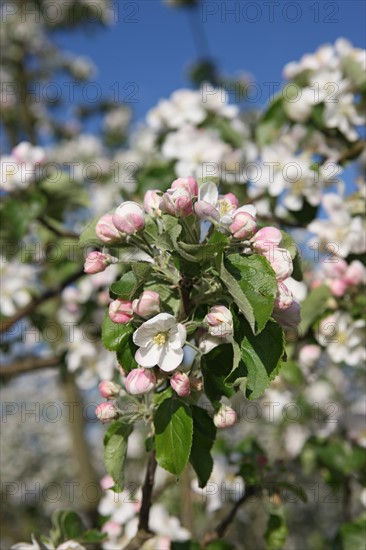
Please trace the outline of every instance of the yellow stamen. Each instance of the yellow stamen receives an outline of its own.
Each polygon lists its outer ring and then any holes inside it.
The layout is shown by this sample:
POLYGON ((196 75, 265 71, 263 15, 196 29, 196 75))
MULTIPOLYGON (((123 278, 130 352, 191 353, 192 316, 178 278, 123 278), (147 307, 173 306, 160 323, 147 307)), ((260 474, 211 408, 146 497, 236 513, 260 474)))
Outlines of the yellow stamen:
POLYGON ((161 332, 157 334, 156 334, 154 338, 153 337, 153 342, 158 345, 164 345, 167 339, 167 333, 165 332, 161 332))

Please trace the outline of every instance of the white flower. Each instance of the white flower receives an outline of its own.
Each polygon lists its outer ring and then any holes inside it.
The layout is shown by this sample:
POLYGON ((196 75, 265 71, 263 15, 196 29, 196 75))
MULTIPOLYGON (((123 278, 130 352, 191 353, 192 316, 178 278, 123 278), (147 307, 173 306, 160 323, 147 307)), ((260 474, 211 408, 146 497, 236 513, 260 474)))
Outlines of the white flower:
POLYGON ((354 127, 354 125, 363 125, 365 121, 365 117, 358 113, 355 106, 355 99, 353 94, 350 93, 342 95, 338 95, 336 102, 325 102, 324 123, 327 128, 337 128, 346 136, 349 141, 355 141, 359 137, 357 132, 354 127))
POLYGON ((327 317, 321 321, 317 338, 320 344, 326 347, 327 352, 331 359, 336 363, 345 363, 351 366, 361 366, 366 359, 365 340, 365 322, 362 318, 354 321, 348 313, 338 312, 333 315, 327 317))
POLYGON ((135 353, 135 358, 138 364, 146 368, 151 368, 157 365, 165 372, 169 372, 175 370, 181 363, 183 359, 183 346, 186 340, 186 331, 184 326, 176 322, 175 317, 167 313, 161 313, 142 324, 135 332, 133 336, 133 342, 141 348, 135 353))

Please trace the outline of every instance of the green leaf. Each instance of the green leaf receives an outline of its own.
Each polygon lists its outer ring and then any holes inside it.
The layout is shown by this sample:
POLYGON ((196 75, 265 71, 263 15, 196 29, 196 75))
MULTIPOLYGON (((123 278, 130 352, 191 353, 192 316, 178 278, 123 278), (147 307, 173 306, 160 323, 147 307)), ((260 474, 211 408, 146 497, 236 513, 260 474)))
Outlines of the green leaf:
POLYGON ((222 253, 227 243, 227 238, 225 238, 225 242, 217 242, 202 244, 188 244, 183 242, 179 242, 177 248, 178 252, 185 253, 185 257, 191 261, 196 262, 204 262, 209 261, 216 257, 222 253))
POLYGON ((304 336, 314 321, 322 315, 326 309, 328 300, 332 296, 328 286, 322 285, 312 290, 307 297, 301 304, 301 322, 298 329, 300 335, 304 336))
POLYGON ((193 426, 192 416, 188 405, 179 399, 173 397, 163 401, 155 412, 154 419, 155 432, 156 454, 156 458, 159 465, 166 470, 171 473, 179 476, 183 471, 188 461, 192 444, 193 426))
POLYGON ((209 415, 203 408, 192 405, 191 408, 193 420, 193 437, 190 457, 190 461, 198 477, 199 487, 205 487, 211 475, 213 467, 213 460, 211 454, 211 450, 216 438, 216 428, 211 417, 209 415))
POLYGON ((112 283, 110 289, 115 294, 120 298, 125 300, 129 300, 132 298, 139 286, 133 271, 128 271, 130 272, 125 273, 119 281, 112 283))
POLYGON ((281 550, 287 538, 288 531, 283 515, 271 513, 268 522, 266 531, 264 535, 267 547, 267 550, 281 550))
POLYGON ((232 386, 225 381, 232 369, 233 363, 233 348, 231 344, 220 344, 208 353, 202 356, 201 366, 204 382, 204 388, 207 396, 213 404, 219 402, 222 396, 230 397, 233 393, 232 386))
POLYGON ((133 327, 129 324, 115 323, 110 319, 107 309, 102 325, 102 341, 105 348, 110 351, 116 351, 124 346, 126 342, 130 339, 134 331, 133 327))
POLYGON ((149 264, 145 262, 137 262, 132 264, 132 270, 136 278, 139 282, 147 280, 151 274, 152 268, 151 264, 149 264))
POLYGON ((171 550, 201 550, 201 547, 197 542, 189 540, 191 541, 172 541, 171 544, 171 550))
POLYGON ((244 315, 248 321, 254 332, 255 329, 255 321, 254 312, 252 307, 248 299, 242 290, 237 280, 225 267, 224 263, 222 261, 219 270, 220 278, 228 290, 231 296, 234 300, 239 309, 244 315))
POLYGON ((339 535, 342 543, 342 550, 365 550, 366 530, 366 514, 362 514, 359 518, 350 523, 346 523, 341 526, 339 535))
POLYGON ((250 305, 250 311, 246 306, 245 312, 238 302, 237 303, 239 308, 245 316, 251 326, 253 326, 252 321, 253 315, 255 320, 257 329, 252 331, 258 334, 264 327, 272 313, 275 299, 277 292, 277 283, 275 274, 268 261, 264 257, 255 254, 251 256, 247 257, 236 254, 228 255, 225 265, 230 274, 234 277, 247 301, 250 305))
POLYGON ((59 509, 52 513, 52 527, 50 531, 50 537, 55 546, 56 546, 68 540, 77 538, 85 531, 85 527, 79 515, 74 511, 70 509, 59 509))
POLYGON ((131 337, 123 340, 119 345, 116 351, 117 358, 119 365, 123 368, 126 373, 129 373, 132 369, 139 367, 135 359, 135 354, 138 348, 133 341, 131 337))
POLYGON ((123 491, 124 479, 124 465, 127 449, 128 437, 132 431, 132 427, 124 423, 120 420, 118 420, 110 425, 104 437, 104 459, 106 468, 120 491, 123 491))
POLYGON ((108 534, 106 533, 101 532, 95 529, 91 529, 82 533, 82 534, 78 539, 78 541, 82 544, 96 544, 104 541, 108 538, 108 534))
POLYGON ((297 246, 295 241, 292 236, 285 232, 286 231, 281 230, 282 236, 282 240, 280 244, 280 247, 287 249, 290 253, 293 263, 293 270, 292 277, 298 281, 302 281, 301 257, 300 254, 301 252, 297 246))
MULTIPOLYGON (((247 389, 251 391, 249 398, 254 399, 258 398, 268 387, 270 383, 277 375, 281 365, 281 359, 284 353, 284 336, 282 328, 273 320, 269 321, 262 332, 257 335, 253 335, 247 322, 242 318, 244 328, 246 324, 245 336, 241 345, 242 358, 247 370, 247 389)), ((241 370, 238 374, 242 377, 243 373, 241 370)))
POLYGON ((144 290, 151 290, 159 293, 161 305, 163 310, 174 315, 178 313, 180 305, 180 298, 179 293, 176 288, 173 288, 167 284, 159 281, 160 280, 151 278, 144 286, 144 290))
POLYGON ((178 219, 173 217, 169 215, 163 215, 165 230, 163 234, 159 236, 156 240, 156 246, 162 250, 169 251, 174 251, 177 247, 177 240, 182 230, 182 228, 179 223, 178 219))

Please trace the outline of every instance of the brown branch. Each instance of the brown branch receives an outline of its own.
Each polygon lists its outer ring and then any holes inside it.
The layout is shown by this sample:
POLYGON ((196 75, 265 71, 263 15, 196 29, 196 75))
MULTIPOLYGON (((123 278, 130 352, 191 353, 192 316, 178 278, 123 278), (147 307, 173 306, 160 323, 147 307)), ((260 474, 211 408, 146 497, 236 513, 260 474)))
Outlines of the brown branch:
POLYGON ((154 536, 154 533, 151 532, 149 528, 149 520, 150 510, 152 503, 152 496, 155 473, 157 465, 155 455, 155 451, 151 451, 148 460, 144 484, 142 488, 142 501, 139 516, 138 531, 125 548, 125 550, 139 550, 145 541, 154 536))
POLYGON ((223 519, 216 527, 213 531, 206 533, 202 541, 202 545, 205 546, 214 541, 221 539, 230 525, 233 521, 240 506, 246 502, 250 497, 255 495, 258 488, 257 486, 253 486, 251 485, 245 490, 245 494, 235 503, 233 507, 229 512, 223 519))
POLYGON ((42 369, 47 368, 51 368, 59 366, 61 362, 61 358, 52 356, 47 358, 29 357, 26 359, 13 362, 9 364, 3 365, 0 369, 0 377, 8 379, 14 376, 28 372, 42 369))
POLYGON ((79 235, 77 233, 59 228, 55 226, 49 221, 45 218, 43 217, 39 217, 38 220, 42 225, 57 236, 62 238, 66 238, 79 239, 79 235))
POLYGON ((80 270, 66 278, 63 282, 58 285, 54 287, 49 289, 29 303, 29 304, 19 310, 11 317, 5 321, 0 324, 0 334, 1 334, 7 331, 17 322, 21 319, 33 313, 36 308, 41 304, 46 301, 58 295, 69 285, 77 280, 84 275, 84 270, 80 270))

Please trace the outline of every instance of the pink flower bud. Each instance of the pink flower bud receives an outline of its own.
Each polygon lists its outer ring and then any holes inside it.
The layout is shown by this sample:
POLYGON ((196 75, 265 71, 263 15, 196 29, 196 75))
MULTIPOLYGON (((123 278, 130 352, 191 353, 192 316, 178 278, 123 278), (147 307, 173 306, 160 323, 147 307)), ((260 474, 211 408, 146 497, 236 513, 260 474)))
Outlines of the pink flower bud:
POLYGON ((249 212, 247 207, 245 205, 234 212, 233 218, 233 222, 230 226, 230 230, 234 237, 240 239, 246 239, 252 236, 256 228, 256 221, 254 216, 249 212))
POLYGON ((317 362, 321 354, 321 350, 320 346, 313 344, 309 344, 302 347, 299 352, 299 360, 300 366, 306 368, 310 368, 314 366, 317 362))
POLYGON ((271 265, 271 266, 275 273, 277 280, 282 281, 287 278, 291 276, 293 269, 293 265, 290 253, 287 249, 281 248, 274 248, 261 253, 267 258, 271 265))
POLYGON ((100 481, 100 485, 103 490, 107 490, 111 488, 115 485, 115 483, 112 477, 108 474, 107 473, 100 481))
POLYGON ((113 223, 113 218, 112 214, 106 214, 101 217, 99 221, 95 227, 95 232, 98 238, 105 243, 112 243, 121 240, 122 236, 116 228, 113 223))
POLYGON ((156 378, 154 373, 152 369, 149 369, 140 367, 132 370, 127 376, 125 382, 125 388, 128 393, 132 395, 136 395, 143 394, 150 392, 155 386, 156 382, 156 378))
POLYGON ((90 253, 89 253, 85 261, 84 266, 84 272, 88 274, 94 274, 102 272, 107 268, 110 263, 111 256, 100 252, 95 251, 90 253))
POLYGON ((230 406, 222 404, 219 411, 215 414, 213 419, 214 423, 217 428, 225 428, 233 426, 237 421, 237 415, 235 411, 230 406))
POLYGON ((109 399, 113 399, 115 398, 119 395, 120 391, 120 386, 116 384, 112 381, 106 380, 100 382, 98 388, 100 393, 103 398, 109 399))
POLYGON ((118 417, 118 412, 116 408, 112 403, 105 402, 98 405, 95 410, 95 413, 97 417, 102 423, 106 423, 109 422, 118 417))
POLYGON ((208 330, 209 334, 220 338, 224 338, 233 333, 233 321, 232 316, 230 310, 226 307, 222 305, 218 305, 212 307, 209 312, 204 319, 204 323, 207 323, 209 325, 208 330))
POLYGON ((128 323, 131 319, 133 315, 132 304, 133 302, 121 299, 116 299, 110 303, 109 308, 109 316, 112 321, 116 323, 128 323))
POLYGON ((293 301, 293 295, 290 289, 288 289, 286 285, 282 282, 278 282, 278 289, 277 296, 275 302, 275 308, 282 310, 284 310, 288 308, 292 305, 293 301))
POLYGON ((118 230, 126 234, 130 235, 142 230, 145 223, 143 210, 140 205, 134 202, 130 201, 126 201, 121 204, 116 210, 112 217, 113 223, 118 230))
POLYGON ((277 309, 273 311, 273 316, 276 321, 284 328, 289 329, 295 329, 299 324, 301 319, 300 314, 300 304, 294 300, 291 305, 291 306, 284 310, 277 309))
POLYGON ((160 297, 158 293, 154 291, 144 291, 139 297, 139 298, 134 300, 132 303, 133 312, 138 315, 144 318, 148 318, 155 314, 159 313, 160 309, 160 297))
POLYGON ((186 217, 190 215, 193 211, 192 200, 191 194, 187 191, 181 188, 171 189, 164 193, 160 203, 160 209, 165 212, 173 216, 182 217, 186 217))
POLYGON ((358 285, 365 282, 366 276, 366 270, 363 264, 358 260, 354 260, 348 267, 345 274, 344 279, 349 285, 358 285))
POLYGON ((101 241, 105 243, 111 243, 120 240, 122 236, 116 228, 113 223, 113 216, 108 214, 102 216, 98 222, 95 229, 96 234, 101 241))
POLYGON ((347 282, 343 279, 333 279, 328 282, 328 284, 330 289, 333 296, 338 297, 342 297, 345 293, 347 289, 347 282))
POLYGON ((105 522, 102 528, 102 533, 107 533, 110 538, 115 538, 119 536, 122 532, 122 527, 119 523, 110 520, 110 521, 105 522))
POLYGON ((171 189, 182 189, 190 193, 191 197, 195 197, 198 196, 198 186, 197 182, 193 177, 189 176, 190 177, 181 177, 173 181, 172 186, 171 184, 171 189))
POLYGON ((187 374, 180 372, 176 372, 170 379, 170 384, 174 391, 181 397, 185 397, 189 395, 190 395, 190 382, 189 378, 187 374))
POLYGON ((153 217, 161 216, 162 213, 160 209, 161 193, 158 189, 153 190, 149 190, 145 193, 144 200, 144 208, 147 213, 153 217))
POLYGON ((282 239, 282 234, 280 230, 274 227, 269 226, 261 229, 252 237, 251 241, 254 245, 255 248, 263 253, 274 248, 274 247, 278 247, 282 239))

